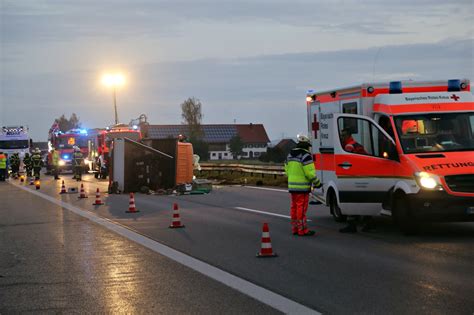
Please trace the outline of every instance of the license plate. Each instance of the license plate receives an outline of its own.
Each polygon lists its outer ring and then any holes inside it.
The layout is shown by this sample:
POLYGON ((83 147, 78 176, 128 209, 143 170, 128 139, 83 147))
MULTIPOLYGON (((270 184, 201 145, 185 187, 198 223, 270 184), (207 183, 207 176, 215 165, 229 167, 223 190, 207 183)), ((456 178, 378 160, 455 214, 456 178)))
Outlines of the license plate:
POLYGON ((466 213, 469 214, 474 214, 474 207, 469 207, 466 209, 466 213))

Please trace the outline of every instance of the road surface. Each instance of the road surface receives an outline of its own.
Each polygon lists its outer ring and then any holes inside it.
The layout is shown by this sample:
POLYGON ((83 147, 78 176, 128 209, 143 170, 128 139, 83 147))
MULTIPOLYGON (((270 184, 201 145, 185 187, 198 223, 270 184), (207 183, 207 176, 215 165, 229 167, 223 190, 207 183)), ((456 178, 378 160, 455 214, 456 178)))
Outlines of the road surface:
MULTIPOLYGON (((165 305, 161 312, 262 313, 285 311, 275 303, 244 289, 238 291, 210 278, 213 274, 204 275, 164 257, 72 212, 78 210, 129 230, 248 282, 291 301, 293 307, 303 306, 318 312, 333 314, 362 313, 398 314, 403 313, 431 314, 436 313, 470 314, 474 313, 474 252, 474 223, 433 224, 425 226, 420 235, 412 237, 402 236, 387 218, 376 218, 377 228, 374 232, 351 235, 337 233, 341 225, 334 222, 324 206, 311 206, 309 212, 310 226, 318 232, 315 237, 302 238, 291 235, 288 215, 289 197, 285 191, 245 187, 217 187, 209 195, 164 196, 136 194, 135 199, 139 213, 127 214, 129 195, 104 196, 105 206, 92 206, 97 186, 104 192, 108 183, 86 176, 84 183, 89 199, 79 199, 77 194, 59 195, 60 183, 44 177, 39 195, 26 192, 34 186, 0 185, 0 192, 8 202, 0 206, 2 251, 12 253, 1 265, 0 291, 1 303, 0 310, 56 309, 114 311, 118 309, 151 312, 165 305), (259 259, 254 256, 260 248, 261 227, 263 222, 269 223, 273 249, 279 254, 277 258, 259 259), (41 286, 49 276, 55 284, 45 297, 39 297, 42 291, 21 277, 24 272, 41 286), (184 229, 174 230, 170 229, 173 202, 178 204, 184 229), (26 292, 35 296, 38 300, 22 298, 26 292), (30 260, 43 262, 34 268, 30 260), (164 281, 162 277, 177 277, 171 281, 164 281), (49 252, 59 258, 48 260, 49 252), (70 298, 80 291, 78 300, 70 298), (68 299, 78 303, 61 303, 68 299), (71 245, 64 249, 57 245, 71 245), (127 284, 120 286, 124 277, 127 284), (13 276, 3 274, 14 271, 13 276)), ((73 181, 64 176, 67 187, 78 186, 73 181)))

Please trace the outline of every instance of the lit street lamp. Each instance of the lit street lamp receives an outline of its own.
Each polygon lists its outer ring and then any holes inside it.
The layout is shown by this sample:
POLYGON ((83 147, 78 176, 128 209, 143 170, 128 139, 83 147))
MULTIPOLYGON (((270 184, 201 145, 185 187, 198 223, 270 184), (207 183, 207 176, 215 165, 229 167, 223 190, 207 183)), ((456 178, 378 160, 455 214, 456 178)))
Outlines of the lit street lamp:
POLYGON ((122 74, 118 73, 114 74, 105 74, 102 78, 102 83, 107 86, 113 88, 113 99, 114 103, 115 119, 115 124, 118 124, 117 101, 116 103, 116 91, 117 87, 123 86, 125 83, 125 78, 122 74))

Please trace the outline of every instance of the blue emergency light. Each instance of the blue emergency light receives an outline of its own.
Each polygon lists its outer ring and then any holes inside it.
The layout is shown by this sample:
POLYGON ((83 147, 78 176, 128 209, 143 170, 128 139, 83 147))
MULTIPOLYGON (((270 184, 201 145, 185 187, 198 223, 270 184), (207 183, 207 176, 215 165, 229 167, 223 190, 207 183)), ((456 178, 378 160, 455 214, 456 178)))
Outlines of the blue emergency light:
POLYGON ((87 134, 87 130, 85 129, 81 129, 80 132, 80 134, 87 134))
POLYGON ((64 158, 65 160, 69 159, 69 155, 68 154, 64 154, 63 156, 63 160, 64 158))
POLYGON ((401 81, 393 81, 389 83, 389 94, 402 94, 402 85, 401 81))

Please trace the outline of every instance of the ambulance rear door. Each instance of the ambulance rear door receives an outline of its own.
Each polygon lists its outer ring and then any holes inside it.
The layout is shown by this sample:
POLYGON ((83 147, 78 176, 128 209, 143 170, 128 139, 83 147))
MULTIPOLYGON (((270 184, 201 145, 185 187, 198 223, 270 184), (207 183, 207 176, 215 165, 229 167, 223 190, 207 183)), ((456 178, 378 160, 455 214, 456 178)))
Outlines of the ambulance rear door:
POLYGON ((371 119, 365 116, 346 114, 335 114, 333 126, 334 143, 336 184, 338 191, 338 199, 342 214, 347 215, 378 215, 382 209, 382 203, 388 196, 390 190, 395 184, 395 171, 399 163, 393 139, 377 124, 371 119))

